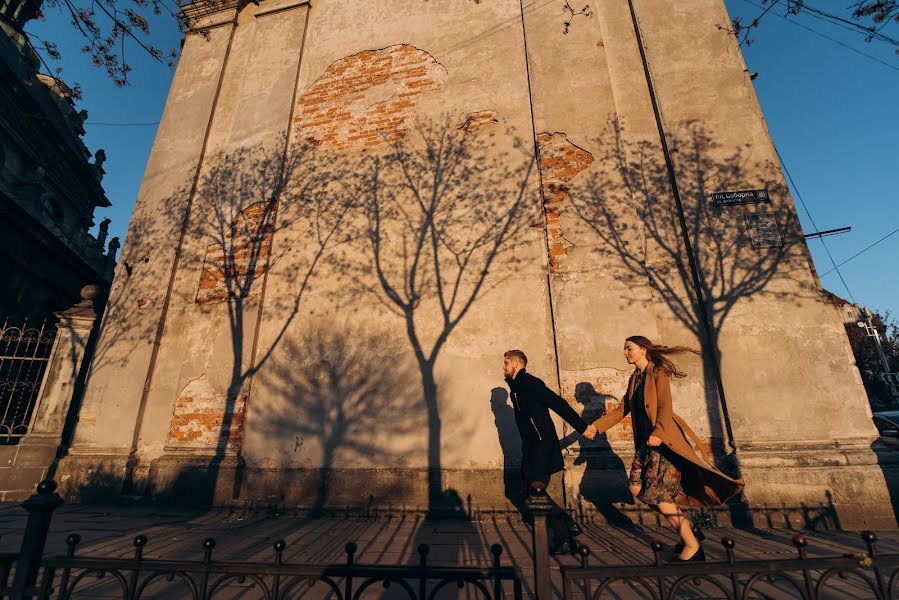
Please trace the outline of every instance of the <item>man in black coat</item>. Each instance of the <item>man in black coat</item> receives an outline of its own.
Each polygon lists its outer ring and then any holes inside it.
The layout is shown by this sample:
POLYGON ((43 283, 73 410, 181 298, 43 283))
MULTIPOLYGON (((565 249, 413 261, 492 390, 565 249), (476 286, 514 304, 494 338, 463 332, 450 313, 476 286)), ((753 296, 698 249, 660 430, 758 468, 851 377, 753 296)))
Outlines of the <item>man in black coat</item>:
MULTIPOLYGON (((553 473, 563 470, 564 466, 561 450, 555 427, 549 413, 550 408, 564 419, 579 433, 589 440, 597 434, 594 426, 588 426, 566 401, 547 387, 542 380, 526 372, 527 358, 521 350, 511 350, 504 353, 503 373, 509 386, 517 426, 522 440, 522 457, 521 474, 524 484, 530 487, 539 481, 546 489, 553 473)), ((575 550, 572 537, 579 532, 577 526, 565 512, 549 498, 554 508, 548 519, 551 553, 562 553, 575 550)))

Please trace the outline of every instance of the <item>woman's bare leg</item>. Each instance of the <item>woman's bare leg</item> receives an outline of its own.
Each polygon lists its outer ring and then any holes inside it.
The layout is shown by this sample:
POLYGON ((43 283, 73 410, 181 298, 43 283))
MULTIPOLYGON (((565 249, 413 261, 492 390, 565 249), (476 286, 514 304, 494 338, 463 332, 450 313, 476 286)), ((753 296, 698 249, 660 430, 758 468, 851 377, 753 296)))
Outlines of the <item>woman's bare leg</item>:
POLYGON ((680 536, 684 544, 684 549, 680 555, 681 559, 686 560, 692 557, 698 550, 700 545, 692 530, 692 522, 685 516, 677 505, 673 503, 660 503, 654 507, 660 514, 664 516, 680 536))
MULTIPOLYGON (((693 556, 700 546, 699 542, 693 533, 691 521, 685 516, 677 505, 673 503, 660 503, 657 505, 647 504, 654 510, 666 518, 671 525, 679 534, 684 544, 684 549, 681 553, 679 557, 685 560, 693 556)), ((630 485, 629 489, 632 495, 636 498, 641 490, 641 486, 637 485, 630 485)))

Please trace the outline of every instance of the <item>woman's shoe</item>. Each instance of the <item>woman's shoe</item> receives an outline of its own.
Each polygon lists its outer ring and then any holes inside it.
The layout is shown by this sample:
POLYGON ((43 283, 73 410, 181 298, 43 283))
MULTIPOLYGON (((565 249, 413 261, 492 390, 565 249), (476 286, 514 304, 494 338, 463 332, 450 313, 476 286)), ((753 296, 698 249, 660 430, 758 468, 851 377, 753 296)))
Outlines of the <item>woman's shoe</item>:
POLYGON ((682 559, 678 554, 673 557, 671 562, 677 563, 680 562, 700 562, 705 561, 706 557, 705 556, 704 550, 701 545, 696 552, 688 559, 682 559))
MULTIPOLYGON (((705 536, 702 529, 697 528, 693 528, 692 531, 697 540, 701 543, 705 540, 705 536)), ((677 556, 682 552, 685 546, 683 542, 679 542, 673 547, 673 551, 677 556)))

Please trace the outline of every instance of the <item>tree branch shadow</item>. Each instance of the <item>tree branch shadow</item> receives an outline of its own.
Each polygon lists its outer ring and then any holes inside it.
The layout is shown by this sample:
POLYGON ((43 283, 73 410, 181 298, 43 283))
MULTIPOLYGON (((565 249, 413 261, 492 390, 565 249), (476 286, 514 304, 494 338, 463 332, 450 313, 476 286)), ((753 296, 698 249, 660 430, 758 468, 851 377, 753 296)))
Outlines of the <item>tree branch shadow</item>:
MULTIPOLYGON (((681 197, 681 215, 673 199, 671 179, 656 145, 645 141, 630 141, 617 123, 611 122, 605 135, 595 141, 599 151, 598 167, 584 183, 570 192, 572 210, 600 242, 594 249, 614 278, 647 286, 656 302, 701 343, 706 410, 712 432, 712 446, 719 449, 717 466, 739 477, 740 469, 721 374, 722 351, 718 340, 734 310, 744 302, 762 299, 794 300, 817 295, 808 282, 809 257, 802 242, 801 229, 787 201, 751 206, 715 207, 710 199, 712 191, 742 189, 760 173, 772 173, 770 180, 762 183, 772 197, 783 198, 788 194, 775 174, 777 165, 751 164, 740 148, 727 154, 707 129, 692 121, 669 129, 670 146, 675 149, 675 176, 681 197), (744 216, 760 212, 771 213, 780 230, 780 244, 754 245, 744 216), (727 456, 719 451, 727 443, 727 456)), ((734 522, 746 524, 745 507, 733 509, 734 522)), ((643 301, 635 296, 625 300, 643 301)))
POLYGON ((353 170, 366 175, 362 190, 365 219, 364 243, 359 246, 362 259, 353 266, 358 274, 356 288, 360 293, 373 294, 383 306, 403 320, 408 341, 418 365, 428 425, 428 512, 456 509, 447 504, 448 491, 442 489, 441 416, 435 371, 440 354, 450 337, 478 300, 491 290, 496 279, 515 269, 515 251, 526 242, 522 234, 528 226, 528 209, 536 206, 533 180, 535 161, 514 138, 497 136, 493 127, 475 128, 464 126, 465 120, 448 117, 438 122, 420 122, 413 133, 382 152, 364 158, 353 170))

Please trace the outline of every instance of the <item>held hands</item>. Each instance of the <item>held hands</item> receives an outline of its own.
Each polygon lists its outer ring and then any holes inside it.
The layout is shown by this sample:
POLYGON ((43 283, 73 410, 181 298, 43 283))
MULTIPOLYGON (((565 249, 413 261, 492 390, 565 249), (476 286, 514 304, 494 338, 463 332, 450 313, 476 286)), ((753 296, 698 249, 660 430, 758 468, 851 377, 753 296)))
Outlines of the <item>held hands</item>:
POLYGON ((650 446, 654 446, 652 447, 659 446, 662 442, 662 441, 659 437, 652 435, 651 434, 647 441, 647 445, 650 446))
POLYGON ((592 423, 582 434, 583 437, 589 440, 593 440, 597 433, 597 428, 592 423))

